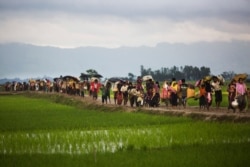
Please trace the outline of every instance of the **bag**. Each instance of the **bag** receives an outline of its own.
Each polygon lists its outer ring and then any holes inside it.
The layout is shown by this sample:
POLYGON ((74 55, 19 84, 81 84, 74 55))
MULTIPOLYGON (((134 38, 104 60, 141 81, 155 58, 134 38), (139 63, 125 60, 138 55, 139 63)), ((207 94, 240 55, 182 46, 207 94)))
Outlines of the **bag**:
POLYGON ((232 103, 231 103, 234 108, 238 107, 238 102, 236 98, 233 102, 232 100, 232 103))
POLYGON ((195 97, 195 89, 187 88, 187 98, 190 98, 195 97))

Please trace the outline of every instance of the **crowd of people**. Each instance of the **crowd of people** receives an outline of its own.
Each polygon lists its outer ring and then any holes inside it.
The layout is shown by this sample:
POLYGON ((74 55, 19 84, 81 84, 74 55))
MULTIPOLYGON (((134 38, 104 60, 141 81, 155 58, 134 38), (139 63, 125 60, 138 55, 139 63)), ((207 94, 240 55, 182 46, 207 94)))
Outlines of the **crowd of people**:
MULTIPOLYGON (((247 107, 247 103, 249 105, 250 96, 250 92, 245 83, 243 78, 239 78, 238 80, 233 79, 228 85, 225 85, 224 79, 220 76, 207 76, 200 80, 195 83, 194 85, 186 83, 185 79, 177 81, 174 77, 171 81, 166 81, 160 86, 159 82, 152 79, 145 80, 144 82, 140 76, 134 84, 130 82, 121 80, 116 82, 112 88, 112 83, 108 82, 104 84, 100 84, 101 98, 103 104, 111 103, 110 96, 110 91, 112 91, 114 95, 114 104, 121 105, 128 105, 128 102, 131 107, 136 106, 142 106, 157 107, 162 103, 166 105, 167 107, 170 106, 174 108, 178 106, 183 106, 183 108, 186 108, 188 98, 193 98, 199 101, 199 108, 209 110, 214 100, 216 109, 220 109, 223 98, 222 86, 227 86, 228 97, 227 101, 228 103, 228 111, 233 110, 234 113, 239 108, 239 112, 243 112, 247 107), (195 92, 195 86, 199 89, 198 93, 195 92)), ((98 94, 99 88, 94 87, 93 91, 95 95, 98 94)), ((98 97, 94 96, 92 97, 95 99, 98 97)), ((95 82, 98 83, 97 79, 95 82)), ((90 91, 91 93, 91 86, 90 91)))
POLYGON ((159 81, 154 81, 152 77, 147 78, 139 77, 137 79, 134 83, 122 80, 112 81, 107 80, 102 84, 98 78, 92 78, 90 81, 86 80, 82 82, 68 79, 66 81, 62 80, 56 80, 52 82, 48 80, 34 81, 27 83, 20 84, 15 82, 11 83, 6 83, 5 87, 6 91, 15 91, 28 90, 35 91, 56 92, 65 93, 73 95, 78 95, 83 97, 87 95, 92 97, 94 101, 97 100, 99 95, 103 104, 113 103, 117 105, 128 105, 132 107, 137 106, 137 107, 142 106, 157 107, 163 104, 168 107, 170 106, 174 108, 178 106, 186 107, 188 98, 193 98, 198 101, 200 110, 205 109, 209 110, 214 97, 216 109, 220 109, 223 98, 222 86, 227 86, 228 98, 228 110, 233 110, 234 113, 238 108, 240 113, 244 111, 249 103, 249 90, 244 82, 244 78, 233 79, 228 85, 224 85, 224 79, 220 76, 207 76, 193 84, 187 84, 184 78, 177 81, 176 78, 172 78, 171 81, 165 81, 160 85, 159 81), (195 90, 195 87, 199 89, 198 94, 195 90), (111 91, 113 94, 113 100, 111 100, 111 91))

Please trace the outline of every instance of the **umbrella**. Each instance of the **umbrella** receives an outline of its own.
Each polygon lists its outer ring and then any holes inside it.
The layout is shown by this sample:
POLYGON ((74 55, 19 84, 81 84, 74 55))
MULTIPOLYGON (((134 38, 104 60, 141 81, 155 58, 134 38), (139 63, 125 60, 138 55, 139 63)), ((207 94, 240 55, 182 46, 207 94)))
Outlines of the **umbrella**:
POLYGON ((76 82, 79 82, 79 79, 75 77, 71 76, 67 75, 69 76, 65 76, 61 79, 66 80, 72 80, 76 82))
POLYGON ((94 74, 90 76, 93 76, 91 77, 102 78, 103 76, 99 74, 94 74))
POLYGON ((248 76, 248 75, 244 73, 242 74, 237 74, 232 78, 237 81, 241 78, 241 79, 246 80, 248 76))
POLYGON ((119 77, 111 77, 113 78, 109 78, 108 81, 114 83, 118 81, 121 81, 123 79, 119 77))
POLYGON ((80 79, 81 78, 83 80, 89 80, 87 79, 91 76, 89 74, 81 73, 80 79))
POLYGON ((153 80, 153 77, 150 75, 146 75, 144 76, 143 76, 142 80, 144 81, 151 80, 149 79, 153 80))
POLYGON ((33 83, 37 81, 33 79, 31 79, 29 80, 30 84, 32 81, 33 83))
POLYGON ((52 81, 56 82, 60 80, 60 78, 56 78, 58 77, 52 79, 54 80, 52 81))

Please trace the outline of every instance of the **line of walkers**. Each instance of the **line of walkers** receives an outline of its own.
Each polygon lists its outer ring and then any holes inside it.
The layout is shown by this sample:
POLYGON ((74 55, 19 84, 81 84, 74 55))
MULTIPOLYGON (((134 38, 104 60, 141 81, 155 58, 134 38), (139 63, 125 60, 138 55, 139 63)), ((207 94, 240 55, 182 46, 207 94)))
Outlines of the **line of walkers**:
MULTIPOLYGON (((134 83, 120 79, 112 80, 106 80, 106 82, 102 84, 98 78, 91 78, 89 82, 88 80, 81 82, 76 78, 67 76, 67 77, 54 79, 54 83, 48 80, 30 80, 29 83, 25 83, 9 82, 5 84, 6 91, 22 91, 29 90, 34 91, 57 92, 66 93, 72 95, 78 95, 83 97, 87 94, 96 100, 100 92, 103 104, 111 103, 111 99, 110 95, 112 90, 113 94, 114 104, 121 105, 138 106, 136 107, 142 106, 157 107, 162 103, 168 106, 175 108, 178 106, 182 106, 186 108, 188 98, 193 98, 198 101, 199 107, 201 109, 205 109, 209 110, 213 100, 213 93, 216 107, 218 109, 220 108, 223 96, 222 95, 222 87, 225 81, 222 76, 207 76, 193 84, 187 84, 184 79, 178 81, 174 78, 170 81, 164 81, 162 85, 160 86, 159 82, 154 80, 150 75, 142 77, 138 77, 135 83, 134 83), (198 93, 194 91, 196 86, 199 90, 198 93)), ((238 75, 232 79, 227 88, 228 94, 228 110, 233 110, 234 113, 238 108, 241 113, 250 105, 250 92, 245 83, 246 75, 238 75)))
MULTIPOLYGON (((222 76, 207 76, 202 79, 198 81, 194 84, 187 84, 184 79, 177 81, 174 77, 170 82, 166 81, 160 86, 159 82, 155 81, 151 78, 144 80, 140 77, 138 77, 136 83, 129 82, 120 80, 115 82, 112 87, 112 83, 107 81, 104 85, 103 83, 100 88, 102 96, 102 103, 104 104, 111 103, 110 96, 110 91, 113 91, 114 97, 114 103, 118 105, 127 105, 129 101, 129 104, 131 107, 136 106, 144 106, 155 107, 159 106, 162 101, 167 107, 171 106, 174 108, 178 106, 183 106, 183 108, 186 108, 188 98, 193 98, 199 101, 199 109, 205 109, 209 110, 212 104, 213 98, 215 103, 216 109, 220 109, 223 98, 222 88, 224 85, 225 81, 222 76), (198 93, 194 91, 196 86, 199 90, 198 93)), ((244 78, 235 78, 228 85, 227 92, 228 90, 228 110, 232 109, 234 113, 238 108, 240 112, 244 112, 245 108, 250 108, 250 91, 244 82, 244 78)))

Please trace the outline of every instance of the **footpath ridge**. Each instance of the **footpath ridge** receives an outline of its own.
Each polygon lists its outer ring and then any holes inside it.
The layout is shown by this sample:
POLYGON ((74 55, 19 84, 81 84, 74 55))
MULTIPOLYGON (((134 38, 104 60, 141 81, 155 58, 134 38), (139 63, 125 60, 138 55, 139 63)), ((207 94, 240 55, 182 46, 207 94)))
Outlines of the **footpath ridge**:
POLYGON ((93 97, 86 96, 81 100, 93 101, 91 102, 98 104, 96 105, 101 105, 111 107, 119 107, 123 109, 128 112, 141 112, 153 114, 167 115, 176 116, 182 116, 189 117, 206 121, 217 121, 238 122, 250 122, 250 109, 242 111, 241 113, 237 108, 235 113, 233 110, 228 110, 228 108, 226 107, 221 107, 218 109, 214 107, 210 107, 210 109, 209 110, 205 109, 200 109, 199 107, 195 106, 188 106, 184 108, 180 106, 174 108, 171 106, 166 107, 163 103, 158 107, 149 107, 145 106, 141 107, 131 107, 128 102, 128 104, 124 106, 125 105, 120 105, 114 104, 113 99, 112 99, 110 104, 109 102, 106 104, 102 104, 100 97, 95 101, 91 98, 93 97))

